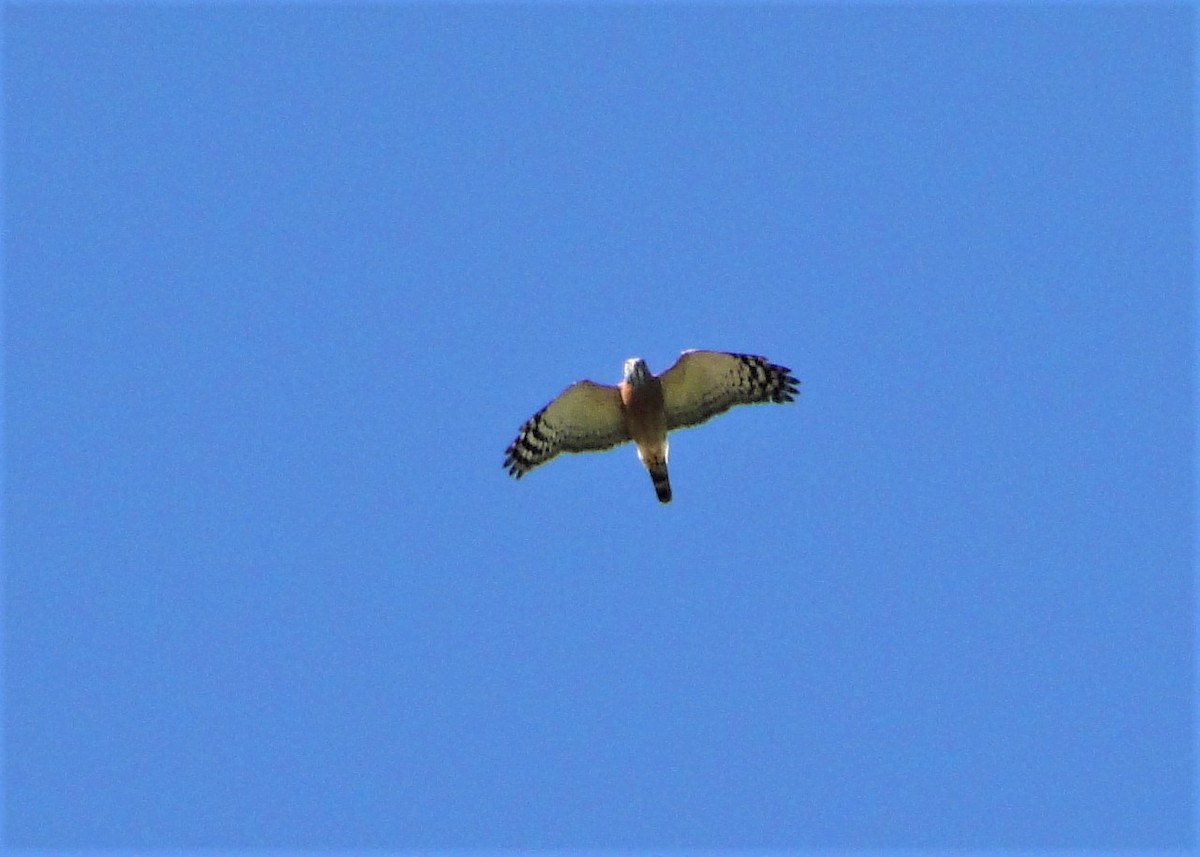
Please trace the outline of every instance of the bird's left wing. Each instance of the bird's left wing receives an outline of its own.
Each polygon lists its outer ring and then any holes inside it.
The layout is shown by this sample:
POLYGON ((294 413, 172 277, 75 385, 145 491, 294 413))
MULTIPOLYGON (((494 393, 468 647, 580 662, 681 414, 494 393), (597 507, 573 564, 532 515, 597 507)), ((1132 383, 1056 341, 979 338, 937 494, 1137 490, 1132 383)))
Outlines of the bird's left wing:
POLYGON ((561 452, 573 453, 605 450, 629 440, 630 436, 624 417, 619 391, 616 387, 597 384, 590 381, 581 381, 569 387, 522 425, 516 438, 506 450, 504 464, 510 475, 518 479, 530 470, 552 459, 561 452))
POLYGON ((736 405, 766 402, 791 402, 798 392, 799 382, 786 367, 771 363, 764 357, 742 354, 707 351, 688 351, 683 353, 674 365, 660 376, 668 430, 698 425, 736 405))

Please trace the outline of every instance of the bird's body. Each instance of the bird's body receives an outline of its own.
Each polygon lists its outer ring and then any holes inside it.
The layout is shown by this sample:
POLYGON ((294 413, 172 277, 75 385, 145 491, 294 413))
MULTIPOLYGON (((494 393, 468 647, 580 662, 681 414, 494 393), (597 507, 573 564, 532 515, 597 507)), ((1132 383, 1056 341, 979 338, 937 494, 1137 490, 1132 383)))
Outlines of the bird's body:
POLYGON ((672 495, 667 469, 668 431, 699 424, 737 404, 793 401, 799 383, 786 368, 752 355, 705 351, 686 351, 662 376, 654 376, 640 357, 626 360, 623 379, 615 388, 584 380, 570 386, 523 425, 506 451, 505 467, 516 479, 562 452, 600 451, 631 440, 636 445, 638 456, 650 474, 659 500, 667 504, 672 495))
POLYGON ((630 435, 636 446, 638 456, 650 474, 659 500, 665 504, 672 498, 667 469, 668 446, 663 391, 660 379, 650 374, 644 361, 632 357, 625 365, 625 376, 618 386, 630 435))

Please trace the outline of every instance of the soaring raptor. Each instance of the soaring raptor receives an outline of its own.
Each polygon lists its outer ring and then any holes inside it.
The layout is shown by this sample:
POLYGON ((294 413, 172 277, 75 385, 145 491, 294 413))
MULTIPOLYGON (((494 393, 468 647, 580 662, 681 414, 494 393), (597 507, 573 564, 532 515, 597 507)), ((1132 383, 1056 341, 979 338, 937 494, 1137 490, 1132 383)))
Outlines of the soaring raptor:
POLYGON ((738 404, 793 402, 799 383, 788 368, 774 364, 763 357, 743 354, 693 350, 684 352, 670 369, 659 376, 651 374, 645 361, 637 357, 625 360, 623 380, 615 387, 584 380, 571 385, 524 424, 505 452, 504 468, 516 479, 562 452, 574 453, 604 450, 632 440, 636 445, 638 457, 648 470, 660 503, 668 503, 672 497, 667 468, 668 431, 698 425, 738 404))

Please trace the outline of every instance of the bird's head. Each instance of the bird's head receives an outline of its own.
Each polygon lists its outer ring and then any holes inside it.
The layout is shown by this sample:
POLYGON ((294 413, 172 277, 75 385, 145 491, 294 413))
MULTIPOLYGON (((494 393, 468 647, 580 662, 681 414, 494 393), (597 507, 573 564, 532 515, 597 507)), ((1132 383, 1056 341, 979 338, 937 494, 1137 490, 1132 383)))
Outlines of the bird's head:
POLYGON ((631 357, 624 362, 624 380, 632 386, 638 386, 644 382, 649 376, 649 371, 646 363, 643 359, 636 357, 631 357))

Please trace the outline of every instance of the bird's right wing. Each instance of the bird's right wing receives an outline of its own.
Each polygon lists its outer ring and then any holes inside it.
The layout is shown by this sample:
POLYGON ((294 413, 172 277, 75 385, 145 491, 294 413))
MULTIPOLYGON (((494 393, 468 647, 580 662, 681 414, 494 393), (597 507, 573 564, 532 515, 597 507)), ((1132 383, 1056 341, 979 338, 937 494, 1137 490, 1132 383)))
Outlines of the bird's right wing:
POLYGON ((530 470, 552 459, 561 452, 573 453, 605 450, 631 439, 624 416, 619 390, 615 387, 581 381, 569 387, 522 425, 516 438, 506 450, 504 464, 510 475, 518 479, 530 470))

